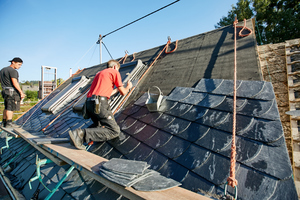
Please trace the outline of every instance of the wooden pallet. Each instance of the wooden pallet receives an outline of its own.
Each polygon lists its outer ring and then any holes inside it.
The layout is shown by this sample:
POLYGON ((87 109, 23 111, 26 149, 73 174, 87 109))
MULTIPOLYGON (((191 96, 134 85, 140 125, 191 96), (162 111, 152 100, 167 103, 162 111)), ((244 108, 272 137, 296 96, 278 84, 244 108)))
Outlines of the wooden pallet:
POLYGON ((138 191, 130 187, 124 187, 108 180, 99 175, 100 165, 108 160, 87 151, 79 150, 72 146, 68 143, 54 144, 46 144, 38 145, 31 140, 39 138, 35 136, 20 128, 15 128, 14 131, 25 140, 44 154, 45 151, 47 155, 52 155, 74 167, 81 171, 83 171, 88 175, 94 179, 118 193, 130 199, 145 199, 158 200, 156 199, 165 200, 197 200, 195 199, 203 200, 207 200, 211 198, 209 198, 185 189, 180 187, 174 187, 166 190, 146 192, 144 191, 138 191))

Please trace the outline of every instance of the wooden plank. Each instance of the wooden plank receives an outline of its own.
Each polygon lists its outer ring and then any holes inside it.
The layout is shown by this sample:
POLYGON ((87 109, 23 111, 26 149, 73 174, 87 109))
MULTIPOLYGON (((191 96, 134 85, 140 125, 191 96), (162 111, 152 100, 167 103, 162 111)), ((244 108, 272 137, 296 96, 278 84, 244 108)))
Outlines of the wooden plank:
POLYGON ((14 131, 26 141, 30 144, 36 149, 46 156, 46 157, 50 159, 56 164, 59 166, 64 166, 62 165, 68 164, 66 162, 58 158, 50 153, 49 153, 40 147, 31 140, 31 139, 35 138, 39 138, 39 136, 36 136, 31 134, 24 130, 20 128, 14 128, 14 131))
POLYGON ((79 150, 69 144, 65 143, 59 144, 43 144, 39 147, 31 141, 32 138, 36 138, 39 136, 34 136, 24 130, 19 128, 15 128, 15 131, 23 138, 35 147, 38 147, 42 152, 46 151, 50 154, 57 156, 58 158, 75 167, 79 170, 83 171, 96 180, 105 185, 116 192, 130 199, 141 199, 158 200, 156 199, 165 200, 193 200, 197 199, 202 200, 206 200, 210 199, 201 195, 185 189, 180 187, 174 187, 166 190, 156 191, 150 192, 138 191, 130 187, 124 187, 108 180, 99 175, 100 165, 108 160, 92 153, 83 150, 79 150))
POLYGON ((13 133, 13 128, 9 128, 1 127, 2 130, 10 134, 14 137, 16 138, 21 137, 19 135, 14 132, 13 133))

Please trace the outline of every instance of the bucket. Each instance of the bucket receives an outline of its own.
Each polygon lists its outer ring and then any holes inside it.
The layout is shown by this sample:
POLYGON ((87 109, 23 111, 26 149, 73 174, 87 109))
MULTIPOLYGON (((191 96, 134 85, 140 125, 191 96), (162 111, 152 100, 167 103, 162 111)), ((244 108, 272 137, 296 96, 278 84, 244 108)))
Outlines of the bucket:
POLYGON ((147 108, 150 112, 155 112, 159 111, 159 108, 163 97, 162 94, 161 90, 156 86, 152 86, 158 89, 159 90, 159 94, 151 94, 150 96, 149 90, 150 92, 150 87, 148 90, 148 97, 145 104, 146 104, 147 108))

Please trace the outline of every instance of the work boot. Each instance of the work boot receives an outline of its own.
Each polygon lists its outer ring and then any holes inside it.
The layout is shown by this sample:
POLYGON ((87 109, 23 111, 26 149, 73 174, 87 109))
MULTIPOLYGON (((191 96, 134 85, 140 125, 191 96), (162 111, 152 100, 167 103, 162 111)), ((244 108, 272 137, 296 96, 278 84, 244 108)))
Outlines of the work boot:
POLYGON ((5 128, 14 128, 15 127, 12 121, 13 120, 7 120, 5 126, 5 128))
POLYGON ((68 132, 70 137, 70 141, 71 145, 74 145, 77 149, 86 150, 86 148, 83 144, 84 135, 84 131, 81 129, 74 129, 76 130, 72 131, 71 130, 68 132))
POLYGON ((6 119, 3 119, 2 122, 1 127, 6 127, 6 119))

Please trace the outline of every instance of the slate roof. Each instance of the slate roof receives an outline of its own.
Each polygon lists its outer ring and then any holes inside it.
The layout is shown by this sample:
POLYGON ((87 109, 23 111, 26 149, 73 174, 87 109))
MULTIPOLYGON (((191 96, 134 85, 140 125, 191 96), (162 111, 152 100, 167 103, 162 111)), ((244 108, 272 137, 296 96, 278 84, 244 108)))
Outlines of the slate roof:
MULTIPOLYGON (((232 122, 233 34, 233 26, 227 26, 210 32, 179 40, 177 50, 170 54, 162 54, 153 66, 139 83, 127 101, 122 112, 117 113, 116 118, 122 130, 120 137, 107 142, 94 144, 90 151, 107 159, 118 158, 147 161, 151 169, 158 171, 165 176, 181 182, 183 187, 191 191, 222 195, 226 180, 229 175, 232 122), (145 105, 148 88, 155 85, 162 89, 165 96, 159 112, 149 112, 145 105)), ((237 152, 236 175, 238 182, 238 199, 297 199, 296 189, 293 180, 292 173, 274 93, 271 83, 262 81, 260 69, 257 59, 255 37, 253 34, 247 37, 238 39, 238 56, 237 123, 237 152)), ((54 118, 59 117, 45 129, 44 134, 50 137, 68 137, 68 131, 78 128, 85 128, 91 126, 93 121, 83 119, 81 115, 73 112, 72 106, 52 114, 43 113, 41 108, 72 82, 70 78, 50 95, 17 120, 17 124, 30 133, 40 133, 54 118)), ((54 195, 52 199, 80 199, 85 197, 89 199, 110 199, 125 198, 109 189, 78 170, 74 171, 54 195)), ((38 198, 45 198, 48 193, 37 181, 33 182, 33 190, 29 190, 28 183, 29 179, 35 176, 35 154, 45 157, 29 145, 23 152, 18 159, 11 163, 12 172, 8 173, 13 186, 23 193, 28 200, 38 188, 42 189, 38 198)), ((49 163, 42 171, 46 183, 53 186, 70 166, 60 167, 49 163)), ((26 142, 18 137, 10 141, 10 149, 5 149, 0 161, 1 165, 11 159, 26 146, 26 142)), ((164 46, 164 45, 155 48, 140 52, 135 55, 136 59, 140 59, 149 67, 164 46)), ((105 64, 81 70, 75 77, 84 76, 92 78, 98 71, 105 68, 105 64)), ((253 29, 251 21, 247 20, 247 26, 253 29)), ((76 102, 76 98, 69 101, 68 105, 76 102)), ((5 140, 1 139, 0 145, 4 146, 5 140)), ((128 61, 133 58, 129 56, 128 61)))

